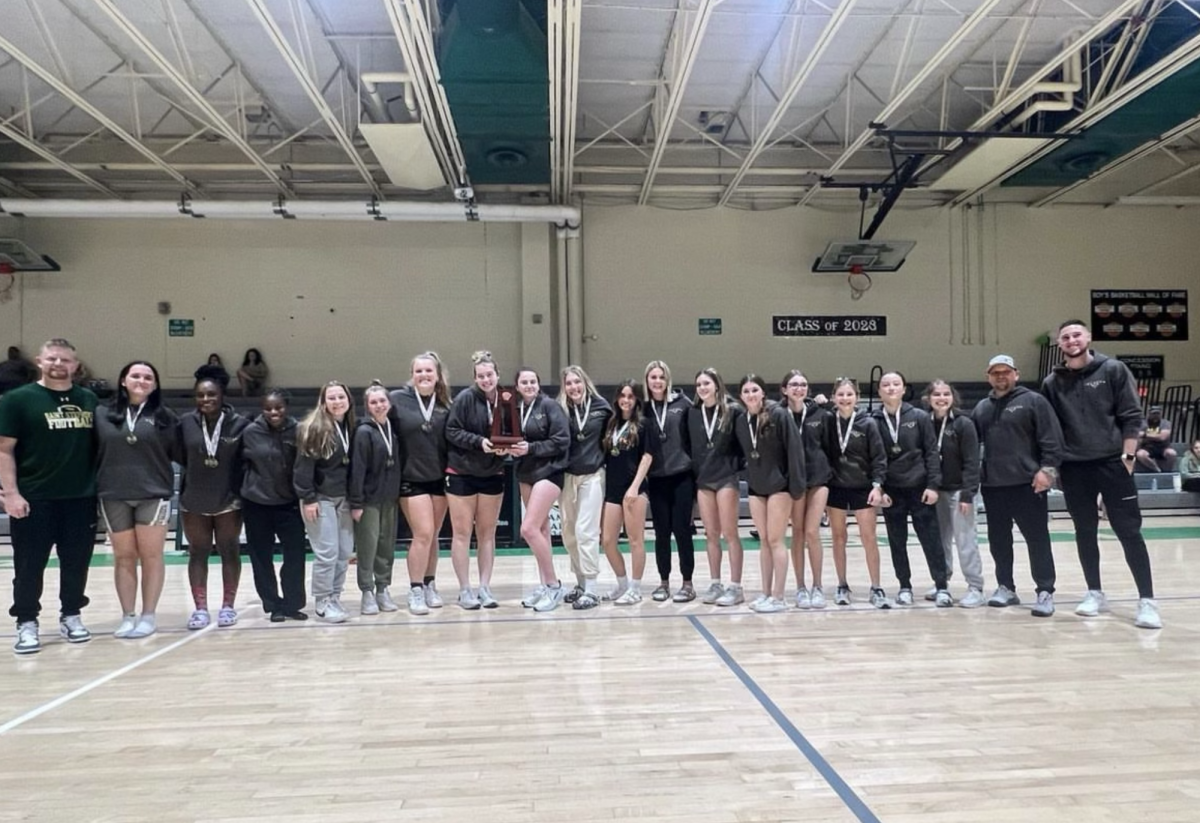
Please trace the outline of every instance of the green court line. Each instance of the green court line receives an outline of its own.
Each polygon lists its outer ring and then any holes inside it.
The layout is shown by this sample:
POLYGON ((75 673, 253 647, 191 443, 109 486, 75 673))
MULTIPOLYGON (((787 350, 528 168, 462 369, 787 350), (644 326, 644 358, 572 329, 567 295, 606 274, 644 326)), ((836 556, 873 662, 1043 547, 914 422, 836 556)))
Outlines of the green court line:
MULTIPOLYGON (((1165 540, 1176 541, 1194 539, 1200 539, 1200 527, 1147 527, 1142 529, 1146 541, 1165 540)), ((188 554, 169 548, 165 555, 165 565, 187 565, 188 554)), ((511 547, 496 549, 496 555, 502 557, 527 556, 531 554, 527 547, 511 547)), ((1074 532, 1051 532, 1051 543, 1073 544, 1075 539, 1074 532)), ((111 553, 98 553, 93 558, 91 567, 111 567, 113 563, 111 553)), ((759 540, 742 539, 743 549, 757 550, 760 546, 759 540)), ((1110 529, 1100 529, 1101 539, 1116 540, 1115 533, 1110 529)), ((697 553, 703 552, 707 544, 703 537, 697 537, 695 543, 697 553)), ((0 569, 11 569, 13 561, 9 558, 0 558, 0 569)), ((646 543, 647 554, 654 554, 654 541, 649 539, 646 543)), ((987 545, 987 538, 981 528, 978 540, 980 545, 987 545)), ((565 556, 567 551, 561 547, 554 547, 554 555, 565 556)), ((629 546, 623 542, 620 548, 623 554, 629 554, 629 546)), ((888 546, 887 538, 880 534, 879 541, 881 546, 888 546)), ((50 567, 57 568, 57 558, 51 556, 50 567)), ((209 562, 217 565, 220 559, 214 555, 209 562)))

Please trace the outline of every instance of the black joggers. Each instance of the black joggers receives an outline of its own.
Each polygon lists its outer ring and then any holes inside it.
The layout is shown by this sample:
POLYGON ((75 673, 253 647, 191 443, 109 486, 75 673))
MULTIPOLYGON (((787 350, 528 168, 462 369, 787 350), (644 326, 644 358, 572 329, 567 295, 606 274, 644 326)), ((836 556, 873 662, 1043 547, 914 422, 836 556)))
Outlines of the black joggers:
POLYGON ((9 613, 19 622, 36 621, 40 613, 45 573, 52 547, 57 547, 60 573, 59 597, 62 617, 79 615, 89 602, 85 594, 89 568, 95 544, 97 520, 97 501, 94 497, 29 502, 29 514, 23 518, 10 518, 10 526, 14 563, 13 604, 9 613))
POLYGON ((278 612, 293 613, 301 610, 306 602, 305 574, 306 558, 306 541, 305 530, 298 503, 279 505, 264 505, 243 500, 243 516, 256 591, 261 599, 264 611, 268 613, 278 612), (282 563, 277 581, 274 564, 276 537, 282 550, 282 563))

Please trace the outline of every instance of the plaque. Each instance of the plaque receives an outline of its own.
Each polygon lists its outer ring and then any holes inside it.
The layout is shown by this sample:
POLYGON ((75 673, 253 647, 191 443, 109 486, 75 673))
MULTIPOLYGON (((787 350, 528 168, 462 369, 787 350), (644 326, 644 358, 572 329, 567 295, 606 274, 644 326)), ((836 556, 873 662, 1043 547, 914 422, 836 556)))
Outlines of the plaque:
POLYGON ((516 444, 524 440, 520 425, 519 396, 514 389, 498 388, 496 404, 492 410, 492 419, 490 433, 488 437, 494 448, 505 448, 516 444))

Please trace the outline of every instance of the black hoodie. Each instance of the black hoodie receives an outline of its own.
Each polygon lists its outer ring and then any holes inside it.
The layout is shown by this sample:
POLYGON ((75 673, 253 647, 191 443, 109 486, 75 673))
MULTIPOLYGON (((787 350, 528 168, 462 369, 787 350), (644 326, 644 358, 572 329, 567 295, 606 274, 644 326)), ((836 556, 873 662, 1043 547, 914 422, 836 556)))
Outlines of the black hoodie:
POLYGON ((856 411, 849 423, 849 431, 847 436, 847 423, 841 419, 837 412, 831 412, 827 418, 825 435, 826 449, 832 471, 829 486, 851 489, 867 489, 876 484, 882 485, 887 477, 887 457, 880 434, 874 420, 865 412, 856 411), (844 435, 848 437, 844 454, 841 447, 841 439, 844 435))
POLYGON ((605 455, 601 442, 609 420, 613 413, 611 405, 600 396, 592 396, 590 409, 584 422, 583 435, 581 439, 578 416, 583 414, 584 406, 573 406, 568 402, 570 409, 567 413, 570 431, 569 461, 565 472, 575 475, 590 475, 605 467, 605 455))
POLYGON ((1062 434, 1053 409, 1044 396, 1018 385, 1002 397, 989 396, 977 403, 970 416, 976 427, 982 447, 981 486, 986 487, 1001 487, 1029 484, 1041 467, 1058 467, 1062 461, 1062 434))
POLYGON ((208 456, 205 445, 202 418, 198 410, 193 410, 181 416, 180 423, 183 451, 180 505, 185 512, 201 514, 214 514, 228 510, 238 502, 243 472, 241 457, 241 434, 249 425, 248 419, 236 412, 226 404, 221 410, 225 414, 216 450, 217 467, 206 466, 208 456))
POLYGON ((764 420, 758 425, 759 415, 740 414, 736 424, 735 435, 746 458, 746 473, 750 495, 764 496, 787 491, 794 500, 802 497, 806 490, 805 458, 803 440, 790 411, 786 407, 768 400, 764 420), (752 439, 751 430, 757 425, 757 443, 752 439))
POLYGON ((1075 370, 1063 365, 1056 366, 1043 382, 1042 390, 1057 414, 1064 441, 1063 462, 1082 462, 1115 458, 1123 452, 1125 439, 1139 437, 1142 426, 1142 415, 1136 389, 1136 382, 1125 363, 1094 352, 1093 359, 1081 369, 1075 370))
POLYGON ((423 483, 443 480, 447 463, 447 445, 445 432, 449 409, 435 404, 431 414, 430 432, 423 429, 425 422, 420 405, 423 401, 412 386, 407 386, 390 393, 391 408, 389 416, 398 439, 397 446, 401 453, 402 476, 404 481, 423 483))
POLYGON ((520 482, 531 484, 550 477, 556 473, 565 471, 568 463, 568 453, 571 440, 567 416, 558 403, 539 393, 528 408, 523 402, 518 407, 518 413, 523 420, 521 429, 525 441, 528 445, 528 452, 517 460, 517 476, 520 482))
POLYGON ((829 410, 818 405, 813 400, 805 400, 805 409, 800 412, 792 412, 794 420, 803 437, 806 480, 808 488, 825 486, 829 483, 832 473, 829 457, 825 449, 827 418, 832 414, 829 410))
POLYGON ((903 401, 899 408, 900 416, 896 438, 892 436, 891 426, 896 425, 896 416, 882 407, 872 412, 888 458, 887 478, 884 485, 896 488, 911 489, 938 489, 941 484, 941 469, 932 424, 928 413, 903 401))
POLYGON ((975 426, 967 416, 951 411, 945 419, 932 419, 936 442, 940 443, 940 460, 942 479, 938 491, 960 491, 959 502, 972 502, 980 484, 980 455, 978 435, 975 426))
POLYGON ((350 469, 347 490, 347 501, 352 509, 360 509, 367 505, 378 506, 397 505, 402 471, 398 447, 389 421, 382 424, 383 432, 373 419, 359 421, 352 439, 350 469), (393 438, 390 451, 385 434, 391 434, 393 438))
MULTIPOLYGON (((330 500, 345 497, 347 493, 349 470, 348 462, 350 454, 345 451, 339 434, 335 432, 333 436, 333 448, 331 454, 323 458, 305 455, 298 450, 293 475, 293 486, 302 504, 314 504, 320 499, 330 500)), ((349 439, 353 439, 353 432, 349 432, 349 439)))
POLYGON ((644 404, 644 427, 655 427, 656 436, 653 441, 648 441, 646 448, 651 451, 653 461, 648 476, 658 478, 672 476, 691 471, 692 463, 687 442, 688 435, 686 422, 691 403, 682 393, 674 393, 666 403, 665 415, 662 405, 651 399, 644 404), (656 416, 656 409, 658 414, 663 414, 663 424, 660 429, 656 416))
POLYGON ((287 416, 279 429, 273 429, 265 417, 260 415, 242 433, 243 448, 242 452, 245 469, 240 495, 246 500, 262 505, 276 506, 296 503, 297 498, 293 482, 293 474, 296 452, 296 438, 297 420, 287 416))
POLYGON ((462 390, 453 400, 445 425, 447 446, 447 466, 449 471, 456 474, 479 477, 486 477, 502 474, 504 467, 504 456, 484 452, 481 447, 483 440, 488 438, 491 432, 491 408, 486 396, 476 385, 462 390))
MULTIPOLYGON (((702 405, 692 405, 687 414, 688 447, 692 457, 693 469, 697 487, 712 490, 725 485, 734 480, 744 465, 744 459, 734 433, 737 426, 745 424, 739 422, 743 415, 740 407, 722 397, 717 401, 726 403, 728 411, 725 425, 715 424, 711 444, 708 439, 705 422, 706 408, 702 405)), ((715 405, 708 416, 709 421, 717 411, 715 405)))
POLYGON ((155 413, 138 415, 134 425, 135 443, 127 442, 130 435, 126 417, 114 422, 110 417, 111 407, 101 406, 94 415, 94 427, 97 445, 97 492, 100 499, 125 500, 168 499, 174 494, 174 472, 172 461, 181 462, 182 443, 178 417, 168 409, 160 409, 155 413))

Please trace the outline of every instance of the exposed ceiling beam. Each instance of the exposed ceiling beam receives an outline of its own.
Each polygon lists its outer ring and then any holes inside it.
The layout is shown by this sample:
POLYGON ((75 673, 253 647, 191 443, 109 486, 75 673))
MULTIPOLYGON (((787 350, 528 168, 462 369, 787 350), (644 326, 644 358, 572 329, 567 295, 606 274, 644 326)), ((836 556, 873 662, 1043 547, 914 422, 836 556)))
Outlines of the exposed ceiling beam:
MULTIPOLYGON (((979 7, 969 15, 951 36, 872 121, 886 123, 899 111, 901 107, 957 48, 1002 0, 983 0, 979 7)), ((832 175, 842 168, 853 156, 875 136, 875 129, 869 128, 861 133, 843 152, 839 158, 826 170, 826 175, 832 175)), ((806 205, 815 195, 818 187, 814 187, 803 196, 797 205, 806 205)))
POLYGON ((259 21, 331 132, 335 140, 347 155, 376 198, 383 198, 383 193, 341 123, 324 98, 320 90, 313 81, 304 65, 294 51, 265 4, 264 0, 245 0, 259 21))
POLYGON ((699 47, 715 8, 721 0, 699 0, 694 10, 680 9, 672 35, 676 56, 676 64, 669 80, 664 69, 663 79, 668 81, 669 89, 667 100, 656 119, 655 140, 647 171, 638 200, 638 205, 645 205, 649 198, 657 171, 669 142, 672 126, 682 103, 688 80, 699 55, 699 47))
POLYGON ((115 198, 120 197, 117 193, 106 185, 77 169, 19 131, 9 126, 0 124, 0 133, 5 135, 24 148, 36 154, 51 163, 56 167, 105 195, 115 198))
POLYGON ((464 181, 466 173, 464 156, 441 80, 432 35, 428 27, 421 0, 384 0, 397 42, 405 63, 413 77, 413 89, 422 113, 422 123, 448 183, 464 181))
POLYGON ((95 4, 103 10, 110 18, 180 90, 188 100, 208 118, 213 129, 244 153, 283 194, 290 196, 293 192, 277 173, 262 160, 246 141, 221 115, 211 103, 207 100, 127 17, 118 9, 112 0, 94 0, 95 4))
POLYGON ((32 59, 4 36, 0 34, 0 47, 78 108, 85 112, 165 173, 185 188, 194 190, 196 185, 159 157, 137 138, 60 80, 55 75, 32 59))
POLYGON ((373 123, 380 124, 393 122, 385 100, 378 90, 373 91, 361 81, 361 66, 358 60, 352 62, 346 48, 342 43, 340 37, 335 33, 333 24, 318 0, 307 0, 306 6, 319 24, 323 37, 340 64, 345 75, 352 86, 357 90, 362 105, 367 111, 373 123))
POLYGON ((779 99, 775 109, 761 129, 732 179, 719 199, 719 205, 723 206, 727 204, 740 184, 760 155, 768 146, 773 135, 790 108, 792 103, 817 66, 855 5, 856 0, 842 0, 825 25, 817 41, 809 52, 779 99))
POLYGON ((547 22, 550 47, 548 51, 549 75, 551 150, 551 198, 554 203, 565 203, 570 201, 574 165, 576 124, 578 107, 579 68, 581 25, 581 0, 549 0, 547 22))

